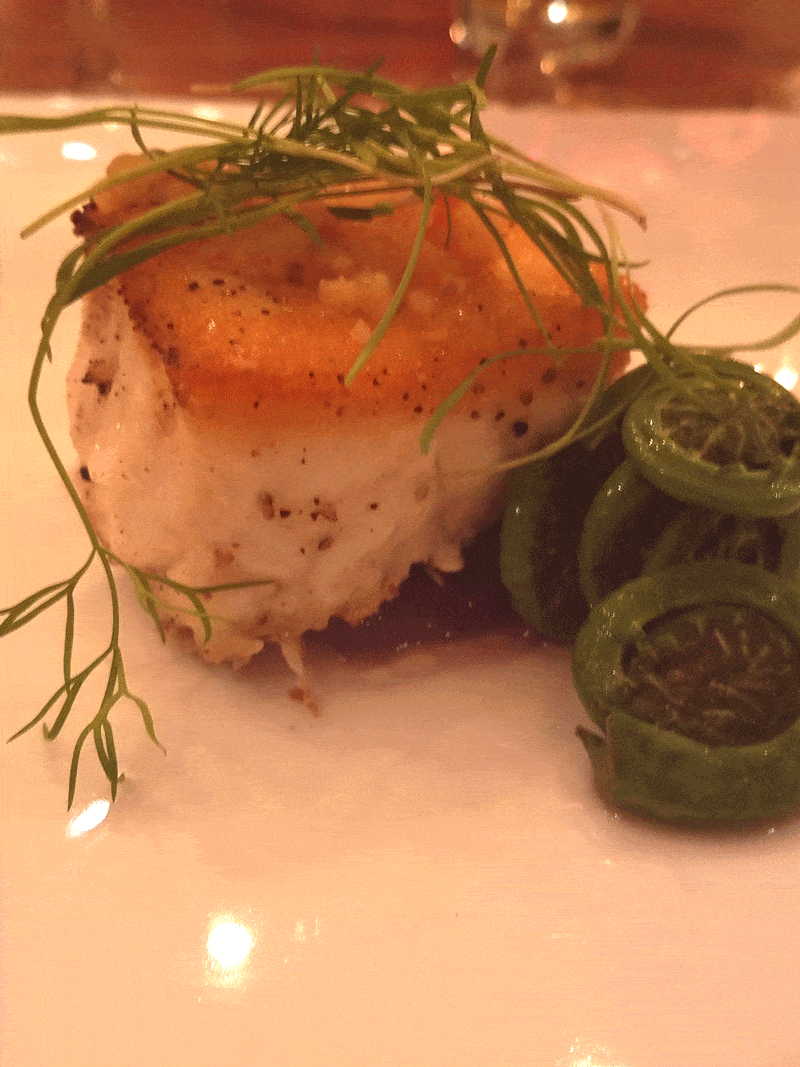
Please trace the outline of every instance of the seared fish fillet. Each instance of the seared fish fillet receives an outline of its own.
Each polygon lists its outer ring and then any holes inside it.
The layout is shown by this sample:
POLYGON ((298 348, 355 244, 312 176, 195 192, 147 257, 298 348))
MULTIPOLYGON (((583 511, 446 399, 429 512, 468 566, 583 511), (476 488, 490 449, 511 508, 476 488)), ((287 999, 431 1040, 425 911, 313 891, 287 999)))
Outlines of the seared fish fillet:
MULTIPOLYGON (((259 579, 263 585, 205 595, 215 629, 206 643, 199 621, 167 590, 177 609, 163 608, 165 626, 192 639, 207 659, 243 664, 267 642, 277 642, 299 675, 301 636, 338 616, 355 624, 393 596, 415 561, 445 572, 462 567, 461 548, 497 514, 503 478, 492 470, 498 462, 521 455, 564 428, 581 408, 598 367, 597 358, 565 354, 562 362, 534 351, 545 344, 494 241, 466 206, 437 203, 412 285, 381 346, 349 387, 344 378, 391 298, 406 264, 420 210, 414 203, 368 222, 337 219, 318 202, 303 208, 321 241, 284 216, 240 232, 178 247, 137 266, 85 298, 80 342, 67 385, 71 425, 78 461, 76 483, 102 540, 116 555, 145 571, 196 587, 259 579), (435 407, 487 356, 521 347, 532 350, 488 367, 438 431, 427 456, 420 451, 420 434, 435 407)), ((503 234, 552 341, 562 350, 596 339, 601 326, 522 233, 508 224, 503 234)), ((91 232, 173 197, 181 189, 177 179, 159 176, 111 190, 75 218, 80 233, 91 232)))

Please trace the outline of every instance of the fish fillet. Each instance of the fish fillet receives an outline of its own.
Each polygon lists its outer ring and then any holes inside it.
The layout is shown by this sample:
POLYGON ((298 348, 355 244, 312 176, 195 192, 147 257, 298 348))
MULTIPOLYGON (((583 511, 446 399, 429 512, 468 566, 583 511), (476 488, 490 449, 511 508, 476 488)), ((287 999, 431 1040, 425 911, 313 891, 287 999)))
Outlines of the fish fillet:
MULTIPOLYGON (((600 316, 585 307, 523 233, 508 223, 500 228, 556 352, 551 355, 494 240, 467 206, 439 201, 435 207, 410 289, 375 354, 349 386, 344 379, 392 296, 407 262, 420 212, 418 203, 402 204, 390 215, 369 221, 339 220, 318 202, 302 208, 311 227, 283 215, 243 231, 179 246, 129 270, 85 298, 80 341, 68 381, 68 403, 77 461, 76 484, 103 543, 120 558, 148 573, 197 588, 257 580, 259 585, 203 595, 214 624, 210 641, 180 595, 163 588, 162 622, 213 662, 244 663, 268 642, 278 642, 294 672, 302 678, 301 638, 306 631, 322 629, 334 615, 356 624, 393 596, 415 562, 446 572, 462 567, 462 548, 498 513, 504 480, 494 469, 499 462, 522 455, 565 428, 581 408, 599 366, 598 357, 568 353, 600 335, 600 316), (524 353, 487 367, 441 426, 427 455, 420 450, 420 433, 437 405, 487 357, 518 348, 524 353)), ((181 182, 163 174, 110 190, 75 218, 84 236, 178 195, 181 182)), ((628 357, 620 352, 612 370, 618 374, 628 357)))

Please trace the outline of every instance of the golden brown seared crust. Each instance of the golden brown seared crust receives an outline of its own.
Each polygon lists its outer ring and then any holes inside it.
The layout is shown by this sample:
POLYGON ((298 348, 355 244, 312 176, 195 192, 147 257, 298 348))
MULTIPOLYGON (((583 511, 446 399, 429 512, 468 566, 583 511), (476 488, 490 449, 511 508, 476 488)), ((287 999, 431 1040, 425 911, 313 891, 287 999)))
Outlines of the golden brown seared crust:
MULTIPOLYGON (((304 204, 303 211, 319 233, 319 244, 294 222, 281 216, 232 235, 179 246, 131 269, 114 281, 134 321, 164 363, 178 401, 199 419, 223 423, 287 419, 294 424, 323 425, 350 418, 424 419, 483 359, 514 348, 541 349, 545 344, 491 235, 465 204, 437 201, 410 289, 378 350, 349 387, 344 378, 386 307, 407 263, 421 209, 416 201, 397 207, 393 214, 366 222, 336 219, 321 203, 304 204)), ((554 345, 565 350, 590 343, 601 331, 599 314, 581 306, 578 298, 520 230, 505 224, 503 234, 554 345)), ((476 417, 502 418, 502 403, 485 404, 496 393, 524 398, 556 382, 568 392, 582 392, 598 370, 598 357, 564 352, 560 367, 547 353, 531 351, 488 368, 462 403, 471 405, 476 417)), ((83 222, 92 228, 117 221, 177 195, 182 183, 160 175, 106 193, 83 222)), ((627 357, 615 359, 617 372, 627 357)))
MULTIPOLYGON (((154 208, 192 192, 192 187, 170 174, 163 172, 155 172, 138 178, 126 178, 124 184, 106 189, 81 209, 72 214, 71 219, 76 234, 83 237, 89 237, 100 231, 114 226, 154 208)), ((113 159, 106 170, 108 178, 121 175, 147 162, 143 156, 124 154, 113 159)))

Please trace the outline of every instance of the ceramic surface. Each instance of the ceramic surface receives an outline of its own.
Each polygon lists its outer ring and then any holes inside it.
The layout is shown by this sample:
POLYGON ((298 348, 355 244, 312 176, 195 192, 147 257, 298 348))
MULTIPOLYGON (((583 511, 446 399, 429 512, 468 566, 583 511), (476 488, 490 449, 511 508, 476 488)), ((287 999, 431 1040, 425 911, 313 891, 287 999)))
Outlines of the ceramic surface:
MULTIPOLYGON (((799 1065, 800 825, 796 820, 735 834, 678 831, 617 815, 599 803, 575 729, 585 719, 571 688, 568 653, 555 647, 535 650, 500 636, 398 652, 386 663, 319 655, 313 667, 325 714, 315 720, 286 698, 286 675, 274 655, 237 674, 206 667, 162 644, 126 590, 123 645, 130 684, 150 702, 166 757, 148 741, 133 707, 119 714, 118 745, 126 778, 114 807, 104 810, 105 785, 88 748, 74 809, 65 811, 71 733, 48 745, 37 731, 0 749, 2 798, 0 964, 3 1067, 212 1067, 792 1067, 799 1065)), ((800 282, 800 120, 756 113, 564 113, 490 109, 486 125, 527 151, 642 202, 649 216, 648 234, 622 227, 630 255, 651 261, 641 272, 654 320, 666 328, 686 307, 712 290, 752 282, 800 282)), ((41 211, 90 183, 129 139, 124 130, 100 129, 0 139, 0 305, 4 384, 0 398, 0 602, 9 603, 74 569, 86 555, 82 533, 26 415, 25 388, 39 321, 59 258, 71 245, 65 221, 21 243, 16 231, 41 211)), ((59 682, 63 618, 54 614, 0 643, 0 726, 5 739, 33 714, 59 682)), ((687 325, 686 334, 711 341, 763 337, 794 314, 798 299, 759 294, 707 310, 687 325)), ((62 382, 77 330, 73 311, 60 327, 42 391, 45 414, 60 448, 69 456, 62 382)), ((94 577, 79 597, 78 650, 101 648, 109 624, 101 577, 94 577)), ((792 388, 800 368, 799 340, 768 355, 767 366, 792 388)), ((57 113, 76 105, 67 98, 4 98, 0 110, 57 113)))

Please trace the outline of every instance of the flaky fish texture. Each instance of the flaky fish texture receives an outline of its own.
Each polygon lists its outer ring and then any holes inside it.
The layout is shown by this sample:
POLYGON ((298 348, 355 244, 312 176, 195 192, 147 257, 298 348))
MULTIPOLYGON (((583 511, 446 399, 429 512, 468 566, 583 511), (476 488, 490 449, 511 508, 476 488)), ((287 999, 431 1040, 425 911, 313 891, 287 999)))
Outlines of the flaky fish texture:
MULTIPOLYGON (((166 628, 191 640, 208 660, 244 663, 268 642, 278 642, 294 670, 301 675, 300 641, 304 632, 323 628, 334 615, 356 624, 393 596, 415 562, 446 572, 462 567, 462 548, 498 513, 504 478, 493 469, 563 430, 584 402, 599 367, 597 356, 569 354, 597 338, 602 326, 523 233, 508 223, 500 229, 549 337, 539 330, 495 241, 467 205, 437 201, 409 291, 376 352, 350 385, 344 379, 389 303, 408 261, 421 209, 416 202, 398 205, 392 214, 367 221, 338 219, 319 201, 301 208, 310 226, 283 215, 237 233, 178 246, 130 270, 85 298, 80 342, 67 385, 72 434, 78 457, 76 483, 102 541, 117 555, 143 571, 196 587, 259 580, 260 585, 204 595, 214 626, 210 641, 180 596, 162 587, 166 628), (525 352, 487 367, 439 428, 427 455, 420 448, 420 434, 437 405, 488 356, 519 348, 525 352)), ((75 218, 77 229, 87 235, 170 199, 181 191, 180 181, 162 174, 110 190, 75 218)), ((612 368, 616 375, 627 357, 620 353, 612 368)))

